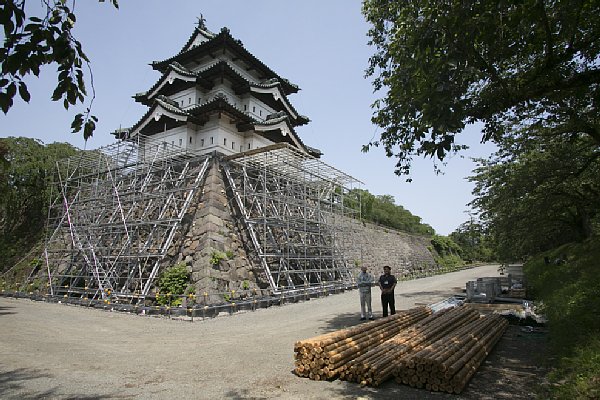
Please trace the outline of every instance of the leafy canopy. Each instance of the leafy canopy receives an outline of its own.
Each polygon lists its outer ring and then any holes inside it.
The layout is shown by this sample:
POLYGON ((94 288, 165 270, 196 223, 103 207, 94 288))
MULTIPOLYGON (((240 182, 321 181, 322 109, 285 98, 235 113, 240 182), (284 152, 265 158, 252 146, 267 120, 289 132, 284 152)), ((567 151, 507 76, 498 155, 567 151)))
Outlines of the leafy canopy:
POLYGON ((496 260, 495 245, 487 229, 477 220, 473 219, 463 223, 453 232, 448 236, 459 246, 461 258, 468 262, 482 261, 489 262, 496 260))
POLYGON ((363 12, 371 27, 368 34, 375 51, 365 75, 374 77, 374 88, 383 96, 373 104, 374 111, 373 122, 383 129, 379 140, 362 147, 365 152, 373 146, 384 146, 387 157, 397 157, 396 174, 409 174, 413 156, 436 157, 440 160, 465 148, 455 138, 467 125, 480 120, 484 125, 482 141, 495 141, 513 133, 510 129, 517 120, 522 127, 545 128, 545 134, 557 136, 588 136, 596 146, 600 143, 600 124, 597 111, 600 98, 600 18, 600 0, 530 0, 512 1, 410 0, 404 1, 364 0, 363 12))
MULTIPOLYGON (((591 144, 591 137, 578 137, 567 140, 550 136, 543 140, 533 139, 527 135, 503 140, 497 153, 489 160, 479 160, 474 176, 469 178, 475 184, 473 205, 481 212, 481 217, 493 235, 501 257, 507 260, 533 255, 570 242, 584 240, 600 230, 600 148, 591 144)), ((542 132, 535 135, 543 136, 542 132)))
MULTIPOLYGON (((41 66, 53 64, 57 65, 57 85, 52 94, 52 101, 62 101, 65 109, 83 102, 88 94, 84 83, 84 63, 89 68, 90 61, 83 51, 81 43, 74 37, 72 31, 76 22, 76 17, 73 11, 75 4, 70 8, 65 0, 53 0, 45 1, 45 14, 41 16, 26 16, 25 0, 5 0, 0 9, 0 20, 4 33, 4 41, 0 51, 0 109, 6 114, 13 105, 17 92, 23 101, 29 102, 31 97, 24 79, 29 75, 39 76, 41 66)), ((84 140, 92 136, 98 118, 90 114, 94 95, 85 112, 76 114, 71 126, 73 133, 83 131, 84 140)), ((109 0, 117 8, 118 0, 109 0)))
POLYGON ((0 272, 11 266, 31 249, 43 235, 46 222, 48 218, 48 209, 51 199, 54 175, 56 171, 58 160, 78 154, 79 150, 66 143, 54 143, 46 145, 35 139, 19 137, 0 138, 0 272))

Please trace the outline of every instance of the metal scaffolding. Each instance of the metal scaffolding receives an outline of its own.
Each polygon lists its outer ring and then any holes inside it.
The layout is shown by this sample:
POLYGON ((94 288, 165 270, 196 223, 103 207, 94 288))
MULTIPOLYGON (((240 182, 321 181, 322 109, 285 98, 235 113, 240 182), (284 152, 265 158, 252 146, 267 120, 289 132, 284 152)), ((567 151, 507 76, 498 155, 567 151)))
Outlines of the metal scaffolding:
POLYGON ((109 295, 133 299, 146 297, 186 212, 206 173, 210 157, 194 155, 174 145, 139 136, 136 141, 123 141, 67 159, 57 164, 57 187, 60 191, 49 211, 49 235, 46 241, 45 253, 47 274, 50 294, 95 299, 104 298, 109 295))
MULTIPOLYGON (((213 156, 196 154, 164 142, 156 142, 147 137, 140 137, 135 141, 122 141, 100 149, 87 151, 58 163, 56 187, 59 191, 49 211, 49 233, 45 245, 46 273, 51 295, 92 299, 120 298, 135 301, 147 297, 166 256, 171 254, 176 234, 181 232, 183 220, 202 185, 213 156)), ((347 219, 359 216, 361 199, 350 193, 360 182, 346 174, 287 145, 280 144, 226 157, 222 162, 231 201, 239 212, 242 231, 250 237, 249 250, 256 255, 267 276, 273 293, 316 287, 335 287, 351 285, 355 282, 342 250, 348 248, 349 240, 347 219)))
POLYGON ((315 158, 286 145, 279 144, 231 156, 225 157, 224 169, 231 194, 240 213, 254 249, 266 273, 273 291, 277 293, 284 291, 323 285, 345 286, 354 284, 354 279, 341 250, 347 247, 347 224, 342 223, 344 219, 358 217, 360 212, 360 199, 355 194, 348 196, 350 191, 358 186, 361 182, 315 158))

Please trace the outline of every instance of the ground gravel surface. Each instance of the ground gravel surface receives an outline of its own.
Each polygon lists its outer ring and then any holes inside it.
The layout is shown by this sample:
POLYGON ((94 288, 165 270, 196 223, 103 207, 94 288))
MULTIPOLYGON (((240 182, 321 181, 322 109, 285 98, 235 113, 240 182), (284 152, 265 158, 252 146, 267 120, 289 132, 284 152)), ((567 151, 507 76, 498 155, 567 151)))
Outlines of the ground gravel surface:
MULTIPOLYGON (((296 341, 360 323, 357 290, 298 303, 191 322, 160 317, 140 316, 80 307, 0 297, 0 399, 322 399, 522 399, 533 398, 532 386, 543 374, 536 357, 543 349, 543 338, 527 336, 519 327, 512 326, 460 396, 414 389, 390 381, 377 388, 363 388, 353 383, 313 381, 293 375, 293 346, 296 341)), ((497 266, 485 266, 444 275, 399 283, 396 289, 396 309, 407 309, 420 304, 429 304, 443 299, 463 288, 466 281, 481 277, 498 275, 497 266)), ((374 288, 373 303, 376 317, 380 317, 379 289, 374 288)))

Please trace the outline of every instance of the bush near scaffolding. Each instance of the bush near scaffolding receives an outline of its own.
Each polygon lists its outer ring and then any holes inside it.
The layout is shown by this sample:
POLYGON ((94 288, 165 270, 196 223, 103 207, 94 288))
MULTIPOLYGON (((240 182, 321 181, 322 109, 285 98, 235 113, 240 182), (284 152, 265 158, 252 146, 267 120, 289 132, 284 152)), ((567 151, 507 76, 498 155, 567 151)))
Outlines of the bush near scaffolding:
POLYGON ((156 297, 158 304, 165 306, 170 306, 174 307, 182 305, 182 295, 184 295, 189 283, 190 275, 185 264, 184 263, 180 263, 165 270, 160 276, 158 280, 158 286, 159 290, 156 297))

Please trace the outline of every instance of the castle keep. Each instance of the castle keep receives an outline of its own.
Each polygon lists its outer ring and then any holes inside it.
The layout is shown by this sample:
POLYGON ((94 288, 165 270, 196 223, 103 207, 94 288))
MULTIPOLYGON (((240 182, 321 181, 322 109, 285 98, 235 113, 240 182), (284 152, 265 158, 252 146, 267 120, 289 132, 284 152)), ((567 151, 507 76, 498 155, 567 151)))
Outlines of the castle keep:
MULTIPOLYGON (((149 108, 133 127, 115 131, 116 144, 63 161, 58 168, 58 194, 50 212, 50 231, 45 249, 46 267, 36 273, 47 278, 51 294, 96 299, 110 296, 134 302, 154 296, 157 278, 167 267, 184 264, 190 273, 194 292, 210 302, 219 302, 229 292, 275 294, 304 290, 353 287, 355 269, 376 246, 363 250, 365 232, 370 230, 360 222, 360 181, 320 161, 320 151, 305 144, 297 134, 296 128, 310 121, 294 108, 288 98, 300 88, 274 72, 250 52, 224 28, 217 34, 210 32, 201 20, 181 50, 173 57, 150 64, 161 76, 146 92, 135 94, 134 99, 149 108)), ((394 254, 395 260, 408 270, 418 258, 419 266, 433 267, 434 263, 424 241, 415 240, 401 255, 392 248, 380 249, 394 254)), ((370 256, 369 261, 375 267, 379 262, 370 256)))

